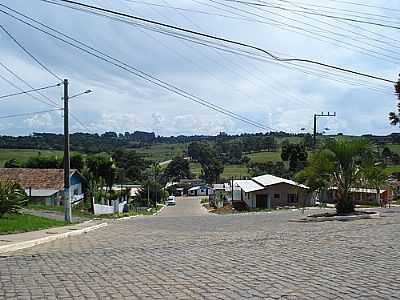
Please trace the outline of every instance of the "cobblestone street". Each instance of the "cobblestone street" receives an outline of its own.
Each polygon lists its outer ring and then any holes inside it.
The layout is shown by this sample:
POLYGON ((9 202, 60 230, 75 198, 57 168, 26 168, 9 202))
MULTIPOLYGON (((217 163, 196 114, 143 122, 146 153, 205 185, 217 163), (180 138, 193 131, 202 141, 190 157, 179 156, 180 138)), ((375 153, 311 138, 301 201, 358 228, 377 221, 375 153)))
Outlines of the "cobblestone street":
POLYGON ((294 223, 287 220, 300 217, 300 212, 282 211, 267 213, 218 216, 205 214, 196 200, 179 200, 176 207, 167 207, 160 216, 144 217, 111 222, 109 226, 87 234, 46 244, 0 257, 0 299, 57 299, 82 298, 99 299, 237 299, 241 298, 260 299, 270 298, 275 299, 400 299, 400 210, 387 210, 380 219, 348 222, 294 223))

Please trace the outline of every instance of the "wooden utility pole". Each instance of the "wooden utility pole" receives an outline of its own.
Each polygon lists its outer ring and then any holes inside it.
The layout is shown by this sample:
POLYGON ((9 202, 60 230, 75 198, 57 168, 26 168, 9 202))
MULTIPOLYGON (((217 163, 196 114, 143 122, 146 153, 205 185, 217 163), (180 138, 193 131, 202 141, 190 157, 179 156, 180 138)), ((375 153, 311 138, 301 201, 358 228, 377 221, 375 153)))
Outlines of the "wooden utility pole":
POLYGON ((317 127, 317 118, 320 117, 336 117, 336 113, 335 111, 332 115, 329 111, 326 115, 323 111, 321 114, 314 114, 314 120, 313 137, 313 146, 315 149, 316 145, 317 127))
POLYGON ((65 221, 71 224, 72 220, 72 216, 70 188, 70 143, 69 138, 70 140, 69 133, 69 104, 68 85, 68 81, 66 78, 63 82, 64 88, 64 98, 63 96, 64 104, 64 199, 65 221))

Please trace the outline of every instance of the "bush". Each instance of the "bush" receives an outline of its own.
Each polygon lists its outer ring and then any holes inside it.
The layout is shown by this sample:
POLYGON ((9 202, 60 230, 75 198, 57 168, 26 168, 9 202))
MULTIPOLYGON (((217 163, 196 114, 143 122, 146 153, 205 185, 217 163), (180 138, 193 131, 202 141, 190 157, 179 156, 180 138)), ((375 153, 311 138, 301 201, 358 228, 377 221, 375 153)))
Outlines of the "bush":
POLYGON ((22 206, 27 202, 28 198, 25 192, 17 183, 13 182, 0 182, 0 218, 4 216, 4 214, 9 213, 18 213, 22 206))

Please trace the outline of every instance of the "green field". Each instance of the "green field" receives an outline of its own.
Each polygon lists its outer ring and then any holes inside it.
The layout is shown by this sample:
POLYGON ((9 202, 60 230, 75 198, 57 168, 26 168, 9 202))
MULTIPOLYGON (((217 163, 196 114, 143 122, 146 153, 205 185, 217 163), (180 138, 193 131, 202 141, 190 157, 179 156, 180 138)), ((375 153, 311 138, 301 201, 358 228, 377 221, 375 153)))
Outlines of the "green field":
POLYGON ((248 156, 251 160, 253 162, 259 163, 261 162, 272 161, 274 162, 281 161, 281 152, 279 151, 275 152, 260 152, 248 154, 245 156, 248 156))
POLYGON ((40 155, 45 156, 59 156, 57 157, 63 156, 63 151, 47 150, 23 149, 0 149, 0 167, 3 167, 6 161, 11 159, 15 159, 20 162, 24 162, 28 160, 28 159, 33 156, 37 156, 40 152, 40 155))
POLYGON ((155 144, 157 145, 152 145, 152 146, 135 149, 135 151, 139 153, 144 155, 147 159, 155 161, 160 162, 166 161, 172 159, 177 156, 183 156, 186 152, 188 144, 155 144))
POLYGON ((10 215, 6 215, 0 218, 0 235, 32 231, 50 228, 52 227, 61 226, 65 225, 65 222, 53 220, 35 216, 24 214, 12 214, 10 215))

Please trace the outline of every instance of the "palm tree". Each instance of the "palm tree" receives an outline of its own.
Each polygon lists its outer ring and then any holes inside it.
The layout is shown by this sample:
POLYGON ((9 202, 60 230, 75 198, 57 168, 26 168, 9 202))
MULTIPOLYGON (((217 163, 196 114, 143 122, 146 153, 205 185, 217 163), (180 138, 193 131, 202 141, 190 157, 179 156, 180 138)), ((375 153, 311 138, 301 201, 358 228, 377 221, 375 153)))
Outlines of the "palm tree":
POLYGON ((350 141, 342 140, 332 140, 325 141, 323 149, 319 150, 311 160, 309 166, 301 173, 296 177, 306 184, 312 184, 311 188, 320 188, 334 187, 336 190, 337 200, 336 209, 338 214, 345 214, 354 212, 354 204, 350 193, 350 189, 359 183, 361 176, 361 162, 364 160, 370 160, 371 154, 371 149, 368 141, 359 139, 350 141))
POLYGON ((7 213, 18 213, 18 212, 26 202, 27 202, 28 198, 25 192, 17 183, 13 182, 0 182, 0 218, 7 213))

